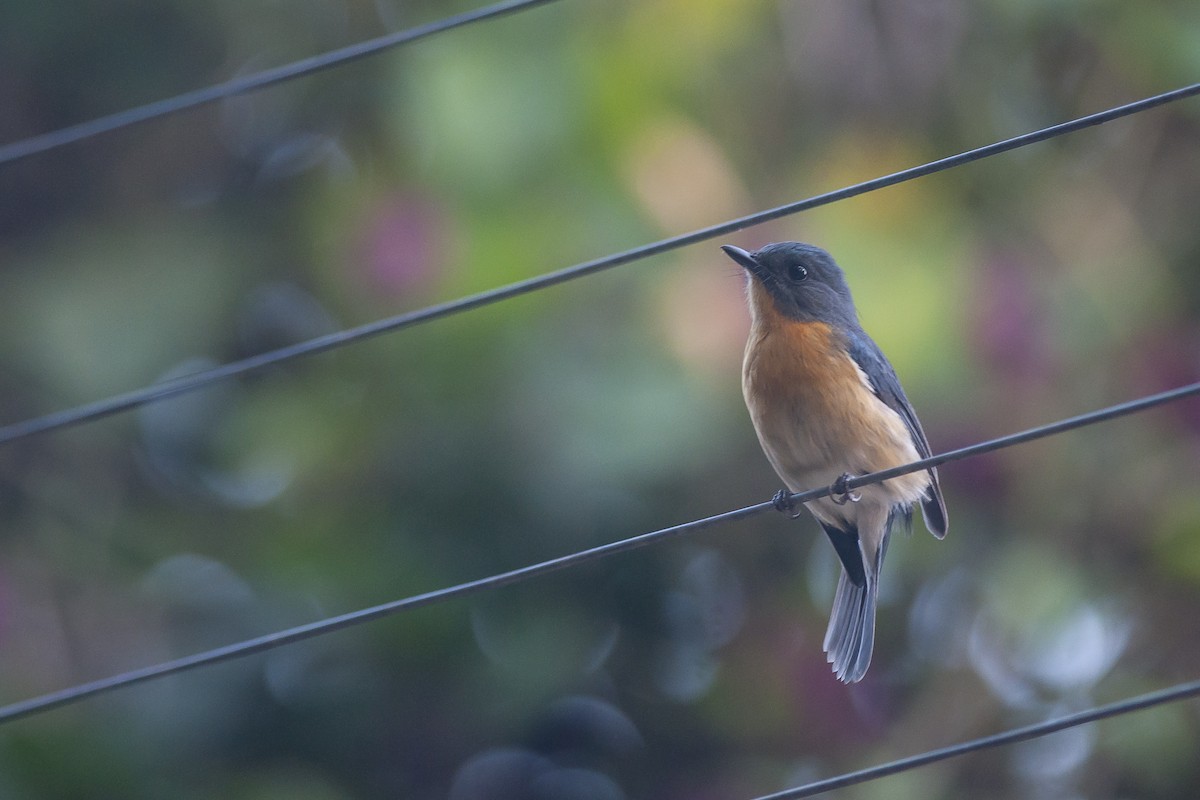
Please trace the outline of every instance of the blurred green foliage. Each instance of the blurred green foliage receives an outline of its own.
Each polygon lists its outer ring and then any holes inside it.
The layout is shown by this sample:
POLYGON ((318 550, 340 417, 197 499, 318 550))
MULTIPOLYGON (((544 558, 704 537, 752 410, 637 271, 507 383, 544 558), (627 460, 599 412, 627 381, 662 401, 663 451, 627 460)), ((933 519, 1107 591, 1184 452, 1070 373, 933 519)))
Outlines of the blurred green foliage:
MULTIPOLYGON (((0 422, 16 421, 753 212, 1194 81, 1200 72, 1200 15, 1194 2, 912 2, 563 1, 300 80, 0 167, 0 422)), ((942 544, 919 532, 890 550, 875 663, 862 685, 837 685, 819 652, 836 566, 812 523, 765 516, 486 595, 425 609, 0 727, 0 795, 6 798, 469 799, 744 798, 1193 677, 1200 653, 1199 405, 1191 402, 944 468, 953 531, 942 544)), ((741 406, 738 375, 746 322, 740 277, 711 242, 0 450, 0 701, 9 702, 307 621, 505 570, 768 497, 778 487, 741 406)), ((1200 106, 1193 100, 743 232, 738 245, 799 238, 827 246, 845 266, 865 324, 895 363, 938 451, 1194 380, 1200 372, 1200 106)), ((0 13, 0 141, 11 141, 465 10, 461 2, 87 0, 70 7, 9 0, 0 13)), ((845 798, 1192 797, 1200 778, 1200 718, 1185 704, 843 791, 845 798)))

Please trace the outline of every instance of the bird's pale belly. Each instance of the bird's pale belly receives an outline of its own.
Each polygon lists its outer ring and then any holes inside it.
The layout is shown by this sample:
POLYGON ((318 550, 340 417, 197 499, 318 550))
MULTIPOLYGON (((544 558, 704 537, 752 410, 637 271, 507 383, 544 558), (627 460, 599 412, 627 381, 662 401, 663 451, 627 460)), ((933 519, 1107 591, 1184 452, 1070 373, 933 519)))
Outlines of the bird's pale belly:
MULTIPOLYGON (((822 324, 796 326, 797 331, 775 331, 763 337, 747 357, 743 371, 743 391, 760 443, 774 468, 792 492, 830 486, 843 473, 859 475, 901 465, 919 458, 905 421, 873 393, 864 374, 848 356, 831 345, 822 324)), ((929 487, 929 474, 921 471, 860 489, 863 504, 885 508, 916 503, 929 487)), ((857 517, 854 506, 833 504, 828 498, 809 505, 817 515, 833 521, 857 517)))

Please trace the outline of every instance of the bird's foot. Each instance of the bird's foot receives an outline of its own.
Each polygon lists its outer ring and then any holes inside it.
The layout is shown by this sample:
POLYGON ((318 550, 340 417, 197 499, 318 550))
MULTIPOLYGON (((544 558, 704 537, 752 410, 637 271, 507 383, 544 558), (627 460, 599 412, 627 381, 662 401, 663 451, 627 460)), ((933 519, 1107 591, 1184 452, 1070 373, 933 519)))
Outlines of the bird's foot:
POLYGON ((848 473, 844 473, 837 478, 830 488, 830 499, 836 504, 843 505, 849 502, 858 503, 861 499, 861 493, 852 491, 848 488, 847 483, 853 476, 848 473))
POLYGON ((796 519, 803 513, 796 506, 792 498, 792 493, 785 488, 778 491, 774 496, 772 500, 772 504, 776 510, 784 514, 791 519, 796 519))

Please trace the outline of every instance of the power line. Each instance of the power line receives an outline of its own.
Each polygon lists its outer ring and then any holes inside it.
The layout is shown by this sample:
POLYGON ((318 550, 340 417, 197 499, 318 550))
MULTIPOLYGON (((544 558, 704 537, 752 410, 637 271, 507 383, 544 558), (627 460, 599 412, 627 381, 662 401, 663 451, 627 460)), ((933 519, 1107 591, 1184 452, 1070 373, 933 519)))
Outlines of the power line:
POLYGON ((1070 728, 1100 720, 1200 696, 1200 681, 1193 681, 1080 712, 942 748, 895 761, 761 797, 755 800, 795 800, 812 796, 836 789, 878 779, 965 754, 1034 739, 1070 728))
MULTIPOLYGON (((768 501, 628 538, 513 570, 348 613, 91 682, 0 707, 0 725, 9 722, 143 682, 267 651, 402 612, 472 595, 642 547, 658 541, 759 514, 775 507, 768 501)), ((848 482, 848 488, 856 488, 920 470, 1042 438, 1137 412, 1200 393, 1199 382, 951 451, 895 468, 860 476, 848 482)), ((831 494, 830 486, 792 495, 794 502, 805 503, 831 494)))
POLYGON ((78 124, 0 146, 0 166, 78 141, 264 88, 358 60, 368 56, 473 23, 496 18, 550 3, 557 0, 508 0, 499 3, 386 35, 280 66, 78 124))
MULTIPOLYGON (((899 467, 892 468, 846 480, 842 488, 848 491, 873 483, 890 479, 916 471, 1046 437, 1142 411, 1200 393, 1200 382, 1198 382, 1065 419, 1002 437, 933 456, 899 467)), ((805 502, 809 499, 806 492, 792 496, 794 501, 805 502)))
POLYGON ((654 542, 687 532, 692 532, 724 522, 749 517, 773 507, 771 501, 754 505, 618 541, 495 575, 333 617, 103 679, 0 707, 0 724, 73 703, 90 697, 158 678, 259 653, 399 613, 458 598, 465 597, 638 548, 654 542))
POLYGON ((755 225, 918 178, 1200 94, 1200 82, 1188 86, 1035 131, 850 186, 603 257, 465 297, 333 333, 206 370, 71 408, 0 427, 0 447, 26 437, 89 422, 210 385, 209 384, 306 356, 310 356, 377 336, 457 314, 734 232, 755 225))

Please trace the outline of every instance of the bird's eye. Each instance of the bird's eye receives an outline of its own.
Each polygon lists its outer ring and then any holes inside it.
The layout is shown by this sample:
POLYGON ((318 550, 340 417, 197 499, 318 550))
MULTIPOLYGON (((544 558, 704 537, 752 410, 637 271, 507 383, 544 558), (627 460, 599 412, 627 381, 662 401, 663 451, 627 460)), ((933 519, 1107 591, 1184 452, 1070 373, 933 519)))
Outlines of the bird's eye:
POLYGON ((788 267, 787 272, 789 278, 793 281, 798 282, 806 280, 809 275, 807 268, 800 264, 793 264, 788 267))

